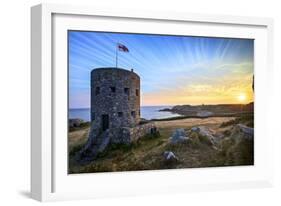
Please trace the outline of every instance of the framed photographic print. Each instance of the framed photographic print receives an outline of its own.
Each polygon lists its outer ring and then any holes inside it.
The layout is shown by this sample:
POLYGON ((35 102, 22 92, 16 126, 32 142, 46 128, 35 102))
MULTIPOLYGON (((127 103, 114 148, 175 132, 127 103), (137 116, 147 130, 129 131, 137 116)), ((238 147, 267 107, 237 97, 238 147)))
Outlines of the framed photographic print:
POLYGON ((178 13, 154 13, 143 11, 128 11, 48 4, 43 4, 32 8, 32 133, 32 174, 31 189, 32 197, 41 201, 103 197, 164 192, 195 191, 272 186, 272 145, 273 137, 269 130, 267 118, 269 113, 272 70, 272 19, 263 18, 201 15, 178 13))

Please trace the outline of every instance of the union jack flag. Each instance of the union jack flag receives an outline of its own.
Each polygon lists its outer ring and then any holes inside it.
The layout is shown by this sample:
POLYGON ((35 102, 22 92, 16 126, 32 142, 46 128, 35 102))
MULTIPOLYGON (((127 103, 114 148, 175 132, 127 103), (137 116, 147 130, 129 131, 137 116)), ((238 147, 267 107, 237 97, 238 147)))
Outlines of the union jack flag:
POLYGON ((119 43, 117 45, 119 51, 128 52, 129 52, 128 48, 124 45, 119 43))

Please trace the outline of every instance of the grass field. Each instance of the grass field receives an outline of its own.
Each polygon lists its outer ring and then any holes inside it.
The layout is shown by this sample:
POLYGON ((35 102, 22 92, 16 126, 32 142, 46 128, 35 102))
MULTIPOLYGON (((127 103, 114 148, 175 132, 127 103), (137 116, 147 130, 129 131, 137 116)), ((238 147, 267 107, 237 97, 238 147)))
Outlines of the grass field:
MULTIPOLYGON (((111 145, 107 150, 100 154, 96 160, 84 165, 78 164, 74 159, 76 152, 80 150, 87 140, 89 130, 89 126, 70 132, 69 133, 69 173, 84 173, 101 172, 124 171, 149 170, 165 169, 188 168, 223 166, 229 165, 225 155, 221 150, 216 150, 200 140, 192 144, 184 144, 184 143, 173 145, 169 144, 169 138, 175 128, 183 128, 187 130, 195 126, 206 126, 218 136, 226 134, 233 124, 237 123, 237 118, 231 117, 214 117, 212 118, 206 118, 202 119, 196 118, 181 119, 170 121, 156 121, 155 123, 160 133, 154 136, 148 135, 142 138, 137 142, 130 145, 111 145), (172 151, 178 157, 179 161, 172 164, 168 164, 163 157, 164 151, 172 151)), ((237 162, 230 165, 237 165, 244 164, 237 162)))

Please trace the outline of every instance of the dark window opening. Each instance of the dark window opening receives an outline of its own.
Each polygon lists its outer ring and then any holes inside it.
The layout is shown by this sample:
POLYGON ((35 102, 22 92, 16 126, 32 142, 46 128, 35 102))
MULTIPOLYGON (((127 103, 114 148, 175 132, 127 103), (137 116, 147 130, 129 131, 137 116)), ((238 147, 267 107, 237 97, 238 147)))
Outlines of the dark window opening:
POLYGON ((139 91, 140 90, 136 89, 136 96, 139 96, 139 91))
POLYGON ((110 87, 111 92, 115 93, 116 91, 116 87, 110 87))
POLYGON ((118 117, 122 117, 123 116, 123 112, 118 112, 118 117))
POLYGON ((137 116, 136 115, 135 111, 131 111, 131 116, 133 117, 137 116))
POLYGON ((131 94, 130 93, 130 89, 128 88, 124 88, 124 93, 127 95, 131 94))
POLYGON ((100 126, 102 126, 102 130, 105 131, 109 128, 109 115, 105 114, 106 115, 102 115, 102 123, 101 121, 102 125, 100 126))
POLYGON ((100 94, 100 87, 96 87, 95 92, 96 95, 100 94))

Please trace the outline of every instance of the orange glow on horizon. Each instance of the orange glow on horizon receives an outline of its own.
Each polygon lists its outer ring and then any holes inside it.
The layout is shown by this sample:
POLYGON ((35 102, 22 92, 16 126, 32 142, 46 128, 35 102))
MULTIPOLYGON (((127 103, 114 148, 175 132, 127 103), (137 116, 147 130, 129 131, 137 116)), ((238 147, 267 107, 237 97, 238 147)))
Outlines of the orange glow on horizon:
POLYGON ((158 92, 143 93, 141 97, 141 105, 144 106, 169 105, 182 105, 187 104, 191 105, 212 104, 246 104, 254 101, 254 94, 252 90, 252 79, 248 77, 247 81, 241 81, 237 82, 229 81, 225 81, 221 84, 215 85, 206 85, 200 84, 194 85, 189 85, 185 87, 166 90, 163 89, 162 91, 158 92))

